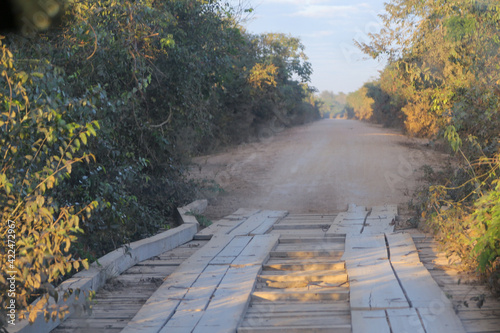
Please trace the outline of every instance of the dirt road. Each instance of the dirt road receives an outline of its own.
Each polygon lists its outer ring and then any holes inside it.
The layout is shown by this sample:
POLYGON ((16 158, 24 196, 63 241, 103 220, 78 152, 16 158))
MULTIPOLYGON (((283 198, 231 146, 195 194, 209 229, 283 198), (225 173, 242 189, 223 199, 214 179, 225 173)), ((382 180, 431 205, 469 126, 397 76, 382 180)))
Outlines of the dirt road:
POLYGON ((346 209, 348 203, 369 206, 388 204, 399 204, 403 209, 418 185, 418 180, 422 173, 419 168, 425 164, 436 167, 445 159, 444 155, 437 153, 426 146, 427 141, 407 138, 396 131, 352 120, 324 120, 291 129, 267 128, 262 131, 260 140, 254 143, 244 144, 221 153, 197 158, 190 174, 197 178, 215 179, 224 189, 224 193, 206 191, 203 195, 209 198, 209 206, 206 215, 212 219, 217 219, 230 213, 241 207, 287 210, 293 213, 323 213, 346 209))

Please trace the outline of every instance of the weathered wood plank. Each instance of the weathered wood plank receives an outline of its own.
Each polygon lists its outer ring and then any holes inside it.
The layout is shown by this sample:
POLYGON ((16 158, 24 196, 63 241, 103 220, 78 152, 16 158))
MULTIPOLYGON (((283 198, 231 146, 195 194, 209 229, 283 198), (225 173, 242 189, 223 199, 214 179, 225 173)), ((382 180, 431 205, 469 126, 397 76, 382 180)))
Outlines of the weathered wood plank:
POLYGON ((355 220, 346 220, 342 219, 336 220, 334 222, 328 230, 327 229, 326 235, 337 235, 356 234, 360 234, 363 227, 364 218, 360 218, 355 220))
POLYGON ((242 267, 230 267, 228 271, 215 292, 206 310, 203 314, 193 333, 208 333, 212 332, 216 333, 235 332, 250 301, 250 295, 253 290, 256 278, 260 271, 261 267, 257 266, 246 266, 242 267))
POLYGON ((347 272, 349 276, 350 290, 350 302, 352 310, 369 310, 399 308, 408 308, 409 305, 396 277, 394 276, 393 271, 388 260, 383 260, 370 264, 361 264, 358 262, 352 262, 346 261, 347 272))
POLYGON ((366 212, 366 207, 362 206, 358 206, 354 204, 349 204, 347 213, 349 214, 364 213, 366 212))
POLYGON ((439 308, 416 308, 421 318, 425 328, 426 333, 466 333, 460 320, 452 308, 445 307, 439 308))
POLYGON ((256 228, 262 223, 264 219, 268 218, 269 211, 259 211, 259 212, 248 217, 243 220, 239 223, 233 228, 225 232, 227 235, 238 236, 244 236, 249 235, 250 232, 256 228))
POLYGON ((433 307, 437 306, 445 308, 451 308, 451 303, 444 293, 434 280, 425 267, 420 263, 410 263, 410 264, 395 262, 393 265, 395 271, 408 298, 411 303, 412 307, 420 308, 421 307, 433 307))
POLYGON ((318 257, 314 258, 314 257, 305 258, 283 257, 272 257, 268 260, 266 265, 280 265, 284 264, 286 265, 309 264, 327 264, 336 263, 341 260, 341 254, 337 257, 318 257))
MULTIPOLYGON (((279 312, 274 311, 258 312, 251 312, 247 310, 247 318, 271 318, 269 319, 277 318, 298 317, 296 318, 309 317, 313 318, 320 317, 337 317, 342 319, 340 320, 345 320, 348 318, 350 324, 350 311, 332 311, 328 309, 324 310, 315 309, 314 311, 309 311, 279 312)), ((314 324, 318 324, 317 320, 314 324)))
POLYGON ((288 213, 285 211, 269 211, 265 210, 251 216, 242 223, 237 227, 227 233, 228 235, 237 236, 242 236, 249 235, 263 224, 267 224, 271 223, 271 225, 288 213))
MULTIPOLYGON (((293 229, 288 229, 283 230, 272 230, 268 233, 274 234, 278 234, 288 238, 307 237, 323 237, 327 234, 326 233, 323 229, 305 229, 301 230, 293 229)), ((332 236, 335 234, 331 234, 332 236)), ((339 235, 334 235, 337 236, 339 235)))
POLYGON ((338 261, 340 262, 328 263, 293 263, 271 264, 267 264, 263 266, 263 271, 282 271, 284 272, 289 271, 312 270, 321 270, 342 271, 346 268, 344 262, 338 261))
POLYGON ((275 224, 275 223, 288 214, 288 212, 284 211, 277 211, 275 212, 271 212, 267 218, 257 227, 250 232, 250 235, 262 235, 267 233, 275 224))
POLYGON ((199 276, 195 283, 191 286, 183 299, 180 303, 176 310, 176 314, 172 318, 176 317, 178 311, 204 311, 210 300, 215 290, 227 272, 230 266, 222 265, 208 265, 204 271, 199 276))
POLYGON ((390 255, 390 259, 391 263, 419 263, 420 261, 419 255, 412 238, 410 234, 404 233, 393 233, 391 234, 386 234, 388 244, 389 244, 390 255))
POLYGON ((397 216, 398 214, 398 209, 397 205, 384 205, 382 206, 376 206, 372 207, 370 216, 371 215, 373 216, 378 215, 388 215, 397 216))
POLYGON ((237 333, 292 333, 333 333, 331 332, 340 333, 351 333, 351 325, 338 325, 331 327, 327 327, 315 325, 316 326, 310 326, 306 328, 296 327, 292 326, 272 327, 238 327, 237 333))
POLYGON ((478 320, 462 320, 463 325, 466 331, 470 333, 498 333, 500 325, 500 319, 482 319, 478 320))
POLYGON ((328 251, 330 250, 320 250, 318 251, 273 251, 269 254, 271 258, 312 258, 325 257, 331 260, 338 260, 343 256, 343 251, 334 250, 328 251))
POLYGON ((320 290, 313 292, 308 290, 300 292, 282 290, 278 290, 270 292, 269 291, 255 292, 252 294, 252 298, 258 301, 269 301, 273 302, 280 301, 298 301, 302 302, 319 301, 344 301, 349 299, 349 290, 346 288, 338 288, 333 290, 320 290))
POLYGON ((234 228, 238 225, 242 223, 243 223, 244 219, 237 220, 233 219, 222 219, 215 222, 214 222, 209 226, 199 231, 195 236, 196 237, 207 236, 213 236, 214 234, 221 233, 226 233, 230 230, 234 228))
POLYGON ((419 333, 423 333, 425 332, 421 322, 415 309, 411 308, 409 309, 390 309, 386 310, 387 315, 391 326, 392 332, 398 332, 419 333))
POLYGON ((343 251, 344 249, 344 243, 326 242, 319 242, 317 243, 313 243, 291 244, 280 244, 276 247, 276 251, 290 251, 292 252, 298 249, 302 251, 332 251, 330 250, 343 251))
MULTIPOLYGON (((127 275, 139 275, 146 274, 165 277, 166 276, 172 273, 176 270, 177 266, 166 266, 162 265, 156 266, 147 265, 143 266, 137 266, 137 265, 130 268, 125 272, 122 274, 127 275)), ((137 277, 136 277, 138 281, 141 278, 137 277)))
POLYGON ((346 239, 344 253, 342 257, 343 260, 353 263, 374 263, 381 260, 387 260, 388 256, 385 239, 384 235, 349 235, 346 239))
POLYGON ((339 243, 344 244, 345 242, 345 237, 309 237, 305 236, 291 237, 286 235, 282 235, 279 240, 280 245, 281 244, 286 244, 307 243, 321 243, 325 242, 334 243, 339 243))
POLYGON ((392 333, 384 310, 379 310, 377 311, 352 311, 351 314, 352 329, 352 333, 392 333))
POLYGON ((236 259, 232 262, 231 266, 241 266, 256 265, 260 265, 268 259, 270 251, 274 249, 278 243, 279 235, 265 234, 267 235, 256 235, 249 243, 236 259))
POLYGON ((254 209, 250 208, 239 208, 238 210, 231 214, 225 217, 228 219, 234 218, 235 219, 245 219, 260 212, 261 210, 254 209))
POLYGON ((318 312, 314 313, 308 313, 304 315, 297 313, 293 315, 287 314, 263 314, 251 316, 247 316, 240 327, 255 327, 259 326, 270 327, 290 326, 297 327, 308 327, 314 325, 320 324, 326 327, 335 327, 335 325, 349 325, 351 321, 350 315, 336 316, 332 316, 331 313, 325 313, 318 312))
POLYGON ((224 248, 221 252, 216 255, 210 262, 211 265, 217 264, 220 265, 228 265, 232 263, 248 244, 253 238, 249 236, 239 236, 233 238, 224 248))
POLYGON ((330 284, 340 284, 348 281, 347 274, 337 273, 339 272, 312 271, 314 272, 297 272, 294 274, 281 275, 263 274, 260 275, 258 281, 264 282, 268 281, 275 282, 290 282, 295 281, 318 282, 322 282, 330 284))
POLYGON ((360 234, 363 227, 367 212, 365 211, 365 207, 358 207, 354 205, 350 205, 350 210, 345 213, 341 213, 337 215, 331 226, 326 233, 328 235, 356 234, 360 234))
POLYGON ((195 282, 208 265, 208 262, 223 250, 233 237, 226 235, 216 235, 204 246, 202 251, 197 251, 179 266, 178 270, 171 274, 168 278, 147 301, 144 305, 124 329, 122 333, 145 332, 158 332, 172 316, 189 289, 195 282))
POLYGON ((283 302, 277 302, 269 303, 263 303, 253 302, 249 308, 248 307, 247 313, 289 313, 293 314, 295 312, 309 312, 324 311, 322 312, 331 311, 333 315, 337 313, 346 314, 350 314, 350 308, 348 302, 330 302, 326 303, 312 302, 301 302, 297 303, 283 302))
POLYGON ((275 224, 273 227, 274 230, 278 230, 293 229, 297 230, 298 229, 323 229, 327 230, 331 227, 331 223, 318 223, 314 222, 316 223, 300 223, 275 224))
POLYGON ((392 233, 394 230, 394 215, 390 216, 384 215, 379 215, 375 217, 370 214, 371 218, 367 219, 363 228, 362 233, 366 235, 376 235, 386 233, 392 233))

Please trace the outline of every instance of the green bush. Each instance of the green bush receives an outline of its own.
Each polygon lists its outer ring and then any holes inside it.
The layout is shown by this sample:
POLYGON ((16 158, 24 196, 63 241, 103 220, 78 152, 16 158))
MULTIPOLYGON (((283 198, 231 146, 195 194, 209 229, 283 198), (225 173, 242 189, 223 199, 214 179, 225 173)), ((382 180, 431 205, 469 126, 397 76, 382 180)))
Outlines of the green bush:
MULTIPOLYGON (((54 288, 67 273, 78 270, 81 266, 88 267, 88 260, 75 258, 69 250, 81 231, 80 224, 82 216, 86 216, 96 206, 96 202, 77 203, 65 201, 56 201, 54 197, 58 188, 70 175, 77 163, 93 161, 93 156, 84 150, 88 138, 96 135, 97 122, 81 123, 72 121, 68 115, 71 106, 83 112, 88 112, 84 99, 73 99, 66 97, 60 87, 64 86, 64 80, 58 73, 58 69, 45 60, 30 62, 21 66, 4 44, 0 44, 1 55, 0 64, 0 98, 2 102, 0 118, 0 151, 2 158, 0 173, 1 239, 0 264, 3 268, 0 280, 2 322, 6 317, 7 306, 14 300, 17 314, 21 318, 28 313, 31 321, 42 311, 49 318, 64 313, 65 309, 48 308, 48 297, 61 298, 69 295, 57 295, 54 288), (39 295, 41 299, 34 308, 28 304, 39 295), (18 66, 29 67, 30 71, 19 70, 18 66), (16 288, 10 287, 13 281, 16 288)), ((17 318, 8 317, 15 322, 17 318)))

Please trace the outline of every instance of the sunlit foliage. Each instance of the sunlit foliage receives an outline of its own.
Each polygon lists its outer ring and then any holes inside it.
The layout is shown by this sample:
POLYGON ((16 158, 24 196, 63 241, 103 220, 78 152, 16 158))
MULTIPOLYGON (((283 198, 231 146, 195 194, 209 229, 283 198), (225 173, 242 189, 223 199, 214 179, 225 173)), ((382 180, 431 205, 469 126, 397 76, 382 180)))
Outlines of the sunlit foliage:
POLYGON ((386 5, 387 13, 382 16, 385 26, 380 33, 371 35, 372 43, 358 45, 367 53, 375 57, 385 57, 390 61, 375 86, 379 93, 385 95, 394 108, 383 108, 375 107, 373 120, 380 121, 390 116, 401 119, 407 132, 414 135, 447 140, 461 166, 453 173, 431 188, 427 203, 422 207, 427 214, 429 224, 451 251, 460 254, 465 263, 487 273, 493 286, 499 287, 498 278, 500 251, 498 183, 500 124, 500 6, 497 1, 436 1, 394 0, 386 5))

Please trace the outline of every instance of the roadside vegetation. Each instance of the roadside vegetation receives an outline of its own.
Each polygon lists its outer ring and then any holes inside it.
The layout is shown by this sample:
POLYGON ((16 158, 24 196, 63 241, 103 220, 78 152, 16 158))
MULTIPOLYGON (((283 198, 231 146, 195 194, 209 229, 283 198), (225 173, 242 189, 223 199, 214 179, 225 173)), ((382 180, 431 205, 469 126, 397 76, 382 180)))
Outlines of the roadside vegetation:
POLYGON ((345 110, 346 102, 347 95, 342 92, 336 93, 329 91, 322 91, 317 97, 319 104, 319 110, 322 118, 329 119, 345 117, 344 110, 345 110))
POLYGON ((7 304, 15 298, 17 314, 29 313, 31 320, 42 311, 48 319, 66 311, 48 307, 49 298, 61 298, 54 289, 67 275, 78 271, 100 256, 129 242, 152 235, 171 220, 176 207, 194 199, 197 185, 184 179, 184 172, 191 157, 231 143, 237 143, 258 137, 260 131, 271 123, 291 126, 317 119, 320 113, 312 89, 308 84, 312 71, 299 38, 282 34, 252 35, 239 26, 240 14, 252 10, 243 8, 234 9, 217 0, 175 0, 163 1, 141 0, 70 0, 64 8, 58 3, 48 9, 47 15, 61 18, 61 24, 50 29, 22 34, 9 33, 0 37, 0 199, 1 217, 0 264, 3 269, 0 275, 1 321, 5 325, 7 304), (15 297, 8 296, 11 275, 15 276, 15 297), (28 306, 36 297, 43 297, 35 308, 28 306))
POLYGON ((447 141, 454 160, 453 167, 445 173, 437 173, 427 170, 431 185, 421 197, 417 208, 425 222, 425 227, 432 230, 449 252, 460 257, 465 268, 476 270, 484 276, 495 291, 500 292, 500 141, 500 5, 495 1, 438 1, 394 0, 386 5, 386 13, 382 18, 385 26, 380 33, 371 35, 371 42, 358 44, 363 51, 373 57, 387 59, 388 64, 381 74, 379 79, 365 84, 361 89, 347 96, 347 110, 353 117, 391 126, 402 126, 409 135, 447 141))

